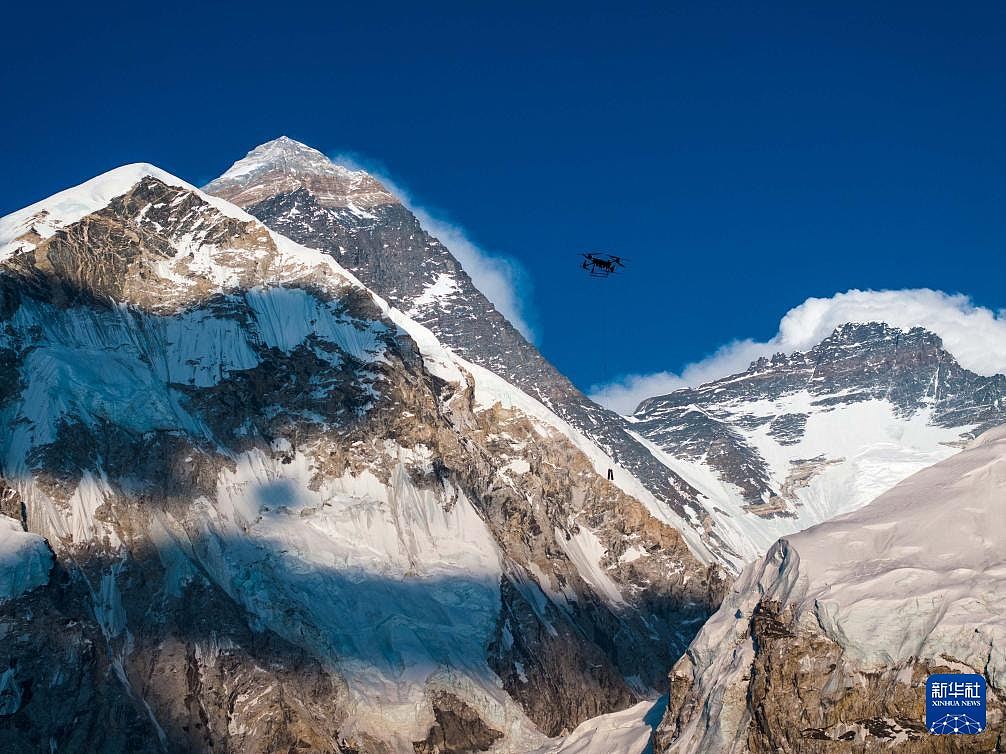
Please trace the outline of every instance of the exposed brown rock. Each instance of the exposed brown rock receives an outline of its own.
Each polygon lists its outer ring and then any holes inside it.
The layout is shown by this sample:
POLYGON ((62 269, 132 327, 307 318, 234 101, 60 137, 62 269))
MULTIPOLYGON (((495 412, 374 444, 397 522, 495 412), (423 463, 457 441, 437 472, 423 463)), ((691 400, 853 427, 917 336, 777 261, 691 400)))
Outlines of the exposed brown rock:
POLYGON ((239 206, 246 207, 276 194, 308 188, 325 207, 345 208, 351 206, 366 210, 380 206, 400 203, 385 187, 366 172, 351 170, 334 165, 321 153, 286 137, 281 137, 258 147, 236 166, 253 173, 255 182, 249 183, 250 177, 244 171, 233 177, 227 173, 207 186, 205 191, 226 199, 239 206))
MULTIPOLYGON (((767 600, 759 602, 750 619, 749 632, 754 648, 753 659, 740 687, 727 689, 715 710, 702 710, 693 685, 691 660, 686 656, 678 662, 671 674, 668 710, 656 734, 656 752, 714 751, 708 748, 697 748, 695 741, 680 749, 677 742, 682 729, 698 715, 710 714, 712 726, 719 714, 744 715, 750 720, 729 751, 756 754, 869 754, 884 751, 912 754, 945 754, 951 752, 999 752, 1006 737, 1006 702, 1002 690, 989 685, 987 730, 978 736, 936 736, 925 732, 925 678, 932 673, 962 672, 959 662, 948 665, 918 659, 877 670, 864 670, 832 640, 797 623, 791 611, 767 600)), ((966 671, 981 673, 982 668, 970 668, 966 671)))
POLYGON ((489 750, 496 741, 503 737, 502 733, 485 725, 476 711, 455 696, 446 692, 440 691, 434 693, 431 701, 436 720, 425 740, 413 743, 416 754, 467 754, 489 750))

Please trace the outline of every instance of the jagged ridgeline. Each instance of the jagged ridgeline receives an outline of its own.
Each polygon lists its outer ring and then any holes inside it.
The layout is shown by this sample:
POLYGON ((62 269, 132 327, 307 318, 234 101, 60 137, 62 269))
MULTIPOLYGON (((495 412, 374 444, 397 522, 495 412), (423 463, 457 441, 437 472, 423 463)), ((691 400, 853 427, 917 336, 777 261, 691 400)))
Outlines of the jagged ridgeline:
MULTIPOLYGON (((690 547, 672 497, 676 476, 653 459, 668 486, 653 493, 626 469, 636 446, 616 416, 602 413, 625 448, 603 447, 471 352, 459 356, 401 300, 388 303, 340 265, 340 255, 301 246, 237 208, 149 165, 118 169, 0 220, 0 485, 4 671, 0 679, 0 750, 9 751, 112 752, 269 752, 294 749, 336 752, 526 751, 588 718, 627 707, 663 686, 664 675, 720 600, 727 581, 694 536, 690 547)), ((343 209, 362 223, 390 198, 378 184, 352 177, 354 193, 343 209)), ((368 238, 363 232, 333 241, 358 254, 368 238)))
POLYGON ((632 417, 634 430, 651 442, 655 452, 695 488, 722 541, 730 545, 718 552, 739 554, 736 566, 762 555, 776 539, 859 508, 910 475, 958 452, 968 441, 989 428, 1006 422, 1006 376, 980 376, 962 367, 937 336, 919 327, 905 330, 874 322, 844 324, 807 353, 780 354, 754 362, 747 371, 702 385, 644 401, 632 417))
MULTIPOLYGON (((241 206, 272 229, 304 245, 325 251, 379 296, 428 329, 446 346, 469 362, 488 369, 543 404, 631 474, 662 507, 689 521, 705 513, 693 488, 655 457, 635 435, 626 419, 594 403, 558 372, 476 287, 448 248, 424 229, 411 211, 369 174, 333 163, 320 152, 285 136, 257 147, 204 190, 241 206)), ((708 541, 719 545, 716 533, 702 533, 708 541)))

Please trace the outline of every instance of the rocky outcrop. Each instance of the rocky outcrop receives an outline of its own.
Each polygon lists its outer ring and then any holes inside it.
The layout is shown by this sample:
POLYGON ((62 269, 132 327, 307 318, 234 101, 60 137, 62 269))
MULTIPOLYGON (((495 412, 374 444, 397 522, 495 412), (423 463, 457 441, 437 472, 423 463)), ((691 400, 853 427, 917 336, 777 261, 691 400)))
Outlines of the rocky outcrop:
POLYGON ((1003 609, 1006 527, 1001 490, 1006 479, 1006 429, 988 431, 961 454, 912 476, 861 510, 779 542, 763 559, 750 567, 671 672, 668 710, 657 734, 657 750, 664 752, 963 752, 998 751, 1006 737, 1006 711, 1003 609), (959 672, 984 674, 988 684, 988 726, 980 735, 931 735, 925 728, 925 679, 929 674, 959 672))
POLYGON ((672 716, 666 717, 657 736, 657 751, 805 752, 811 754, 834 752, 864 754, 877 751, 920 752, 994 752, 1006 731, 1003 727, 1004 700, 1001 693, 992 692, 989 702, 990 727, 980 735, 963 737, 929 735, 925 727, 924 683, 929 674, 982 671, 951 659, 899 662, 883 668, 865 669, 847 655, 842 646, 826 637, 802 632, 792 624, 792 614, 775 612, 772 605, 759 605, 751 618, 749 636, 756 650, 743 685, 725 691, 721 698, 725 708, 708 712, 707 733, 688 733, 693 718, 700 715, 687 661, 678 665, 671 680, 672 716), (738 717, 738 705, 745 705, 746 711, 738 717))
POLYGON ((436 692, 431 700, 436 722, 431 728, 425 740, 413 743, 416 754, 463 754, 486 751, 503 735, 500 731, 487 727, 479 717, 477 712, 455 696, 444 692, 436 692))

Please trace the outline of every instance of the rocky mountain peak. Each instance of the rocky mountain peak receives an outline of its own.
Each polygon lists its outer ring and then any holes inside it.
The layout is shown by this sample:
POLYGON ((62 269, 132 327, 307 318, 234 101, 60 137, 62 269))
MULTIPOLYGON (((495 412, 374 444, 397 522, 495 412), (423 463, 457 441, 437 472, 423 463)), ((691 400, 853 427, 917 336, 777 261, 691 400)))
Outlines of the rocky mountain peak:
POLYGON ((854 347, 876 351, 889 351, 909 349, 923 349, 930 353, 944 350, 943 341, 939 336, 923 327, 914 327, 906 329, 891 326, 884 322, 873 321, 865 323, 851 322, 839 326, 813 350, 824 351, 836 347, 854 347))
POLYGON ((208 297, 248 289, 304 266, 306 249, 273 234, 252 216, 220 199, 208 195, 150 164, 125 165, 0 220, 0 275, 61 306, 100 302, 123 304, 168 315, 205 303, 208 297))
POLYGON ((962 367, 935 334, 921 327, 902 329, 880 322, 842 323, 813 348, 759 358, 745 371, 693 388, 643 400, 634 415, 633 429, 665 452, 665 461, 694 484, 710 500, 718 500, 711 512, 721 521, 735 550, 752 556, 772 544, 765 532, 783 536, 862 505, 910 473, 948 456, 972 435, 1002 423, 1006 414, 1006 375, 981 376, 962 367), (735 504, 733 511, 723 504, 724 492, 735 504), (695 477, 696 466, 711 477, 695 477), (754 516, 771 522, 751 523, 754 516))
MULTIPOLYGON (((97 176, 77 186, 69 188, 4 217, 0 218, 0 262, 14 254, 33 247, 66 226, 73 224, 85 216, 106 207, 114 198, 123 195, 146 178, 153 178, 167 186, 178 187, 188 191, 195 188, 184 181, 148 163, 134 163, 118 167, 97 176)), ((231 213, 236 213, 248 219, 243 213, 231 207, 231 213)), ((217 200, 206 198, 213 203, 217 200)))
MULTIPOLYGON (((872 321, 868 322, 852 322, 841 324, 819 343, 808 351, 777 352, 770 357, 761 357, 752 362, 747 371, 756 372, 784 368, 819 366, 828 362, 874 358, 883 355, 891 358, 897 352, 902 360, 907 353, 915 354, 918 362, 929 362, 933 364, 955 362, 952 355, 946 351, 941 338, 934 333, 922 327, 903 329, 891 326, 884 322, 872 321)), ((740 375, 731 375, 725 380, 733 380, 740 375)))
POLYGON ((364 211, 384 205, 394 205, 399 203, 390 191, 366 171, 352 169, 335 163, 321 152, 286 136, 282 136, 256 147, 219 177, 205 187, 206 192, 216 195, 242 207, 248 207, 270 197, 304 189, 310 192, 322 206, 364 211))
MULTIPOLYGON (((324 251, 385 301, 431 331, 445 345, 466 360, 500 376, 547 407, 610 455, 612 460, 641 482, 646 491, 679 515, 694 504, 692 489, 631 435, 624 419, 589 400, 544 358, 477 287, 447 247, 427 232, 407 207, 397 202, 366 208, 360 203, 349 206, 328 205, 313 185, 281 177, 273 180, 251 155, 205 188, 208 193, 237 202, 272 230, 307 247, 324 251)), ((274 148, 282 152, 294 147, 282 140, 274 148)))

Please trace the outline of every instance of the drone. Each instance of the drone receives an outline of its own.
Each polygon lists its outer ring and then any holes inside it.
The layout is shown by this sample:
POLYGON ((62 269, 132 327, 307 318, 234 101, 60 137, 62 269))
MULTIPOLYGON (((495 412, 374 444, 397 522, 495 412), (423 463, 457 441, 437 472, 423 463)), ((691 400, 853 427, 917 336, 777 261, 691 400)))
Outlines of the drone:
POLYGON ((616 255, 597 253, 584 253, 579 255, 584 258, 580 266, 592 277, 606 278, 610 275, 618 272, 619 268, 624 268, 626 260, 616 255))

